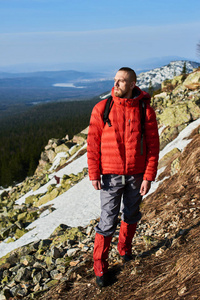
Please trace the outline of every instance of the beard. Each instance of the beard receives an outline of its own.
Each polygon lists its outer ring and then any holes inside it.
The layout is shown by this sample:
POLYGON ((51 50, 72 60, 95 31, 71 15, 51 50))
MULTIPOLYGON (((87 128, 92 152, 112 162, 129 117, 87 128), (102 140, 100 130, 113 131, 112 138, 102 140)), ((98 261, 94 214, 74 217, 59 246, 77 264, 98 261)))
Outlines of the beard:
POLYGON ((117 97, 121 98, 125 98, 127 94, 127 91, 123 91, 120 89, 116 89, 118 90, 114 89, 114 95, 117 97))

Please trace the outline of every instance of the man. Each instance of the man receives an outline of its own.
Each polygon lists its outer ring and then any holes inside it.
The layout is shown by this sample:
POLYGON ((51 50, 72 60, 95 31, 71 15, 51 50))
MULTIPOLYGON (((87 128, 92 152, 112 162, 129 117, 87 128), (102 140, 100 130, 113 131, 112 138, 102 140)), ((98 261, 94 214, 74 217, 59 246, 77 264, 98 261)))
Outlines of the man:
POLYGON ((88 145, 87 150, 88 160, 89 176, 95 189, 100 190, 101 206, 101 215, 99 223, 95 229, 96 231, 93 256, 94 260, 94 269, 97 284, 101 287, 107 285, 106 277, 108 270, 108 264, 107 260, 110 243, 118 222, 118 216, 121 204, 122 217, 119 236, 118 246, 118 250, 124 261, 131 261, 132 240, 136 229, 137 223, 141 217, 139 206, 143 196, 147 194, 151 185, 151 181, 155 180, 157 169, 159 150, 159 139, 156 118, 154 110, 150 106, 150 95, 136 87, 136 75, 133 69, 124 67, 117 72, 114 81, 114 86, 112 90, 112 104, 109 114, 109 122, 104 125, 103 116, 107 100, 104 100, 95 105, 91 115, 88 136, 88 145), (146 102, 146 106, 144 132, 144 139, 142 139, 141 128, 141 116, 140 101, 146 102))

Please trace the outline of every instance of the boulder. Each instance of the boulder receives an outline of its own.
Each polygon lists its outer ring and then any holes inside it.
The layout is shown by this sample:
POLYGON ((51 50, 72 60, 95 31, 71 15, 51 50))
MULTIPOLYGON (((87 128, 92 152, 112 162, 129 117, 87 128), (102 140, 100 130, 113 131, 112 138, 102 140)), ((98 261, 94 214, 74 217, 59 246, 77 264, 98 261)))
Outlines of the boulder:
POLYGON ((32 195, 28 196, 25 200, 25 204, 31 204, 32 205, 38 201, 38 197, 35 195, 32 195))
POLYGON ((70 148, 70 146, 69 148, 66 144, 62 144, 60 145, 55 148, 55 152, 56 154, 60 152, 68 152, 70 148))
POLYGON ((17 272, 17 274, 14 279, 15 279, 16 283, 17 282, 25 281, 25 282, 30 280, 31 278, 31 269, 28 267, 21 267, 17 272))
POLYGON ((50 201, 56 198, 59 194, 59 190, 58 188, 54 188, 50 193, 47 193, 37 201, 36 206, 37 207, 41 206, 41 205, 45 204, 50 201))
POLYGON ((166 166, 167 166, 167 164, 171 161, 174 156, 180 155, 181 151, 177 148, 175 148, 173 149, 162 157, 163 158, 159 160, 158 169, 163 167, 166 166))
POLYGON ((50 148, 47 152, 47 150, 45 151, 49 161, 52 162, 53 162, 54 159, 56 155, 55 151, 54 151, 51 149, 50 148))
POLYGON ((162 131, 162 132, 160 136, 160 150, 161 150, 170 142, 175 138, 178 136, 179 132, 178 127, 176 127, 166 126, 162 131))
POLYGON ((28 230, 27 230, 23 228, 24 229, 17 229, 15 233, 15 238, 18 239, 24 235, 24 234, 28 232, 28 230))
POLYGON ((187 77, 183 83, 183 84, 185 87, 192 86, 196 86, 196 88, 199 88, 200 86, 200 72, 198 69, 197 71, 190 73, 187 77))
POLYGON ((81 145, 85 143, 87 139, 87 134, 85 134, 82 132, 78 134, 73 137, 73 142, 77 144, 81 145))
POLYGON ((159 115, 159 122, 164 125, 167 126, 178 126, 182 124, 187 124, 192 121, 192 116, 187 104, 185 103, 176 103, 176 104, 166 108, 165 109, 161 115, 159 115))
POLYGON ((180 171, 181 167, 180 163, 180 159, 178 156, 171 164, 171 174, 172 176, 180 171))

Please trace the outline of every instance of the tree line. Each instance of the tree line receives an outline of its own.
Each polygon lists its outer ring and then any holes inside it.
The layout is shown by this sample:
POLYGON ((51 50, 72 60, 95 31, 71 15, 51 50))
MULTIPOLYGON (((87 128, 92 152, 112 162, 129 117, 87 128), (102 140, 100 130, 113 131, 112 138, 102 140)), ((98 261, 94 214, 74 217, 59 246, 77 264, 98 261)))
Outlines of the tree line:
POLYGON ((85 101, 63 102, 52 103, 36 105, 21 113, 0 119, 0 186, 6 187, 14 183, 23 181, 28 176, 32 176, 34 173, 39 161, 41 153, 50 138, 63 138, 67 133, 70 139, 76 134, 88 126, 91 112, 93 107, 99 100, 99 98, 93 98, 95 99, 85 101))

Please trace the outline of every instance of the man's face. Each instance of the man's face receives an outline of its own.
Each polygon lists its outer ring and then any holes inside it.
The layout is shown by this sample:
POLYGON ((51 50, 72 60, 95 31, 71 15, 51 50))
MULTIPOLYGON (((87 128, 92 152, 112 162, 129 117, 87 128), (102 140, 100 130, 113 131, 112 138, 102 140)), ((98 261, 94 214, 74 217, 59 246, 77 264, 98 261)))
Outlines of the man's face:
POLYGON ((125 98, 131 98, 132 94, 132 91, 135 86, 135 82, 133 81, 131 81, 130 76, 126 71, 118 71, 114 79, 114 94, 116 97, 125 98))

